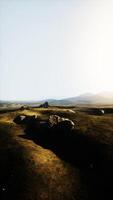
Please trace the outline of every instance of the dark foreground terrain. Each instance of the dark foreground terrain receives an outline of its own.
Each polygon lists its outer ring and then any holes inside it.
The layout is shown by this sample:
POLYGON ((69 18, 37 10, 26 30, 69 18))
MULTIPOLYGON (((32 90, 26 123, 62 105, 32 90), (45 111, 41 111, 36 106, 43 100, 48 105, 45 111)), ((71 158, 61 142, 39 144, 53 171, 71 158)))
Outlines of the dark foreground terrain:
POLYGON ((96 108, 64 108, 52 107, 47 109, 41 108, 34 108, 23 110, 2 111, 0 115, 0 199, 3 200, 15 199, 16 200, 94 200, 107 199, 105 200, 113 199, 113 108, 106 108, 104 114, 100 114, 96 108), (63 130, 61 131, 53 129, 49 132, 47 128, 41 129, 32 129, 31 127, 14 123, 14 119, 18 114, 37 115, 40 120, 47 120, 51 114, 56 114, 62 117, 66 117, 72 120, 75 124, 75 129, 71 131, 63 130))

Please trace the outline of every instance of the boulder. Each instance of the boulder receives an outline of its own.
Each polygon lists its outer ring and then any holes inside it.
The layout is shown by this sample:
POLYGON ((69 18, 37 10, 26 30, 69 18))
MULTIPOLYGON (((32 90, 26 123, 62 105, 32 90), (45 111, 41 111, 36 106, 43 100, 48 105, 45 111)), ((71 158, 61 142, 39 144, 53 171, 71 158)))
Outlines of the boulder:
POLYGON ((57 115, 50 115, 49 120, 49 122, 51 127, 56 126, 56 127, 70 130, 74 128, 75 125, 73 121, 67 118, 64 118, 57 115))
POLYGON ((104 109, 101 109, 100 112, 100 114, 104 115, 105 113, 104 109))
POLYGON ((38 121, 37 118, 37 116, 35 115, 31 116, 27 115, 18 115, 14 118, 14 122, 18 124, 23 124, 27 125, 28 124, 32 124, 37 121, 38 121))
POLYGON ((23 124, 25 122, 26 116, 27 115, 19 115, 14 118, 14 122, 17 124, 23 124))
POLYGON ((49 106, 48 102, 46 102, 42 104, 38 107, 43 108, 48 108, 49 106))

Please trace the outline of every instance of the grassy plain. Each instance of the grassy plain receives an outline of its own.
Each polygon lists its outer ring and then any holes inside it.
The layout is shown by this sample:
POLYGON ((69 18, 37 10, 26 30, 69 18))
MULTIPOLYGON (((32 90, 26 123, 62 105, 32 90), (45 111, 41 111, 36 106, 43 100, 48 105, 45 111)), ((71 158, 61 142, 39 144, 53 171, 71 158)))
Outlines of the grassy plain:
MULTIPOLYGON (((0 199, 3 200, 13 199, 20 200, 88 200, 113 199, 113 112, 107 112, 103 115, 99 115, 89 111, 90 107, 51 107, 47 109, 41 108, 33 108, 21 110, 19 109, 2 111, 0 115, 0 199), (47 143, 38 139, 41 133, 37 133, 37 140, 34 140, 27 137, 23 126, 18 125, 13 122, 14 118, 20 114, 33 115, 37 115, 40 120, 47 120, 51 114, 56 114, 71 119, 75 124, 75 128, 71 142, 68 143, 68 137, 64 138, 65 148, 63 142, 60 142, 60 133, 58 133, 58 141, 51 146, 48 139, 47 143)), ((46 140, 46 137, 42 139, 46 140)))

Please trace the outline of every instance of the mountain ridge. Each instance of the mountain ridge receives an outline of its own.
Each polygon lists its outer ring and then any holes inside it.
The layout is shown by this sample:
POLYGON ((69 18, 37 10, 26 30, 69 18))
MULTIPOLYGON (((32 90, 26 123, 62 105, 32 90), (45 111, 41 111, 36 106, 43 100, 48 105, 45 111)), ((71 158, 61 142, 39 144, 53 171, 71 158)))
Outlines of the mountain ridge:
POLYGON ((8 101, 10 100, 6 101, 0 100, 0 104, 14 104, 12 103, 19 104, 33 104, 38 105, 45 102, 46 101, 48 101, 49 104, 54 106, 55 105, 74 105, 81 104, 79 105, 86 104, 113 104, 113 92, 102 92, 95 94, 89 93, 85 93, 74 97, 70 97, 59 99, 53 99, 55 98, 40 100, 33 100, 35 101, 31 100, 25 101, 26 100, 21 101, 17 100, 19 101, 8 101))

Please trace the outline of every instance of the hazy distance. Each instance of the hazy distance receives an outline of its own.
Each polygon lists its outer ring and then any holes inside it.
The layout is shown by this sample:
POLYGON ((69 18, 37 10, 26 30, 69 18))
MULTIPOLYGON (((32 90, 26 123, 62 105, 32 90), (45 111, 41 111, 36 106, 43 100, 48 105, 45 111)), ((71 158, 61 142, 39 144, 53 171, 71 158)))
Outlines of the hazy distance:
POLYGON ((102 91, 113 91, 113 58, 112 54, 113 50, 113 0, 36 0, 19 0, 0 0, 0 100, 36 100, 52 98, 60 99, 63 98, 76 96, 83 93, 99 93, 102 91))

